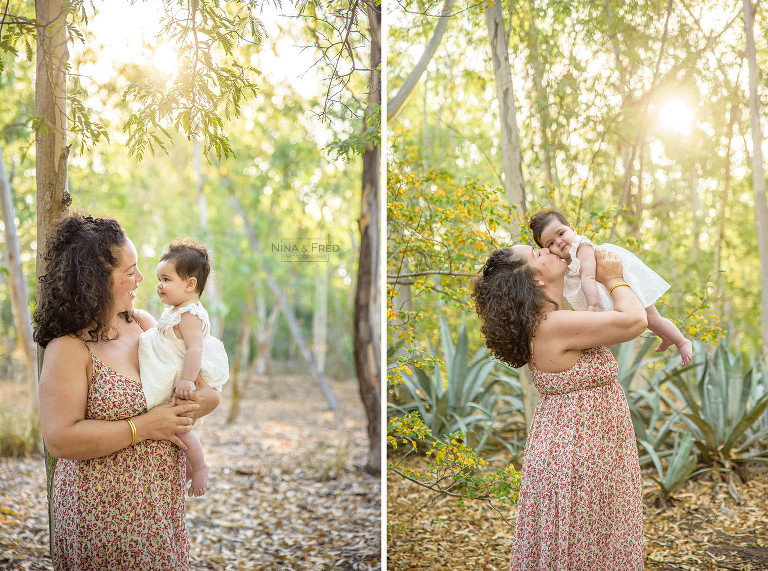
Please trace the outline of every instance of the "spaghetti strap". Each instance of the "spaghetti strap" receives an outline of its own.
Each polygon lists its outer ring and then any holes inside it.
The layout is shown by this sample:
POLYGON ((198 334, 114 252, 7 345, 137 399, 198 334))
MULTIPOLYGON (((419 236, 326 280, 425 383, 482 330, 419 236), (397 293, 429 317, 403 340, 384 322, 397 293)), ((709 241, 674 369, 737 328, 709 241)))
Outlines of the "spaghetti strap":
POLYGON ((85 346, 88 351, 91 358, 92 364, 94 359, 98 359, 92 352, 89 345, 87 344, 89 343, 82 339, 80 340, 83 341, 83 342, 85 346))

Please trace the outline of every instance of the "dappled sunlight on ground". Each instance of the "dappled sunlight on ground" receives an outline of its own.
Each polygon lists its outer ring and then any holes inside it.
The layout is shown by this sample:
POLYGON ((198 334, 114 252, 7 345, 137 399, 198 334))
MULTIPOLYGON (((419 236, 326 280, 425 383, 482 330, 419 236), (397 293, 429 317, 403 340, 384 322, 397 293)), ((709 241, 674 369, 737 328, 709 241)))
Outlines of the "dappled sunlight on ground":
MULTIPOLYGON (((197 428, 211 471, 207 493, 201 498, 187 498, 186 519, 190 537, 192 569, 273 569, 277 570, 344 569, 372 570, 381 568, 381 480, 363 473, 368 448, 365 418, 355 380, 330 382, 339 402, 339 411, 332 413, 311 378, 294 376, 277 378, 272 382, 256 377, 245 388, 238 421, 229 425, 225 423, 230 404, 226 386, 220 407, 197 428)), ((18 460, 0 458, 0 569, 49 569, 44 467, 41 456, 18 460)))

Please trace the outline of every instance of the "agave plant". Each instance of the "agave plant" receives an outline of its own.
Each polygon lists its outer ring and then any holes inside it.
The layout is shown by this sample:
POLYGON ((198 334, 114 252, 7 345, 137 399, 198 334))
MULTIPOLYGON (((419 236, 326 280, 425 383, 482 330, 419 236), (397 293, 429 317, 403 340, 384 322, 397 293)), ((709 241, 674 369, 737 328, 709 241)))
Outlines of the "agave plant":
POLYGON ((666 504, 674 492, 690 478, 707 469, 696 470, 697 462, 696 455, 691 453, 692 434, 684 434, 681 443, 677 432, 673 448, 669 453, 669 460, 665 471, 660 455, 653 444, 645 440, 637 440, 645 449, 656 471, 656 475, 651 477, 659 487, 659 498, 662 504, 666 504))
POLYGON ((654 454, 648 453, 639 457, 640 465, 644 466, 654 461, 654 457, 663 458, 672 454, 671 447, 681 424, 680 414, 675 411, 668 413, 661 409, 661 396, 656 392, 643 390, 639 390, 635 392, 634 408, 630 409, 633 425, 638 443, 642 444, 647 451, 649 446, 653 448, 654 454), (647 417, 642 413, 641 409, 651 411, 647 417))
POLYGON ((639 347, 637 347, 637 338, 624 343, 618 344, 611 348, 612 353, 617 362, 619 371, 617 379, 627 394, 630 390, 630 386, 637 375, 645 371, 650 364, 669 358, 666 354, 660 353, 655 356, 650 358, 646 358, 651 346, 657 343, 658 339, 654 337, 644 337, 639 347))
MULTIPOLYGON (((765 424, 764 414, 768 405, 768 394, 765 390, 765 369, 759 358, 750 361, 729 350, 727 343, 721 343, 711 355, 690 369, 678 369, 667 373, 660 383, 653 381, 648 384, 670 408, 678 414, 698 451, 698 461, 706 469, 727 474, 729 492, 738 500, 732 471, 744 462, 759 462, 768 463, 768 428, 765 424), (661 388, 662 383, 666 385, 666 391, 661 388)), ((705 354, 706 349, 703 343, 695 342, 695 353, 705 354)))
MULTIPOLYGON (((500 434, 515 424, 522 423, 522 405, 520 386, 516 371, 491 359, 485 347, 478 349, 470 359, 469 342, 465 324, 462 320, 454 345, 446 319, 441 316, 440 327, 443 367, 435 367, 431 373, 418 368, 411 368, 411 372, 403 377, 403 384, 395 389, 398 402, 388 403, 390 413, 403 414, 416 410, 435 436, 439 437, 460 430, 464 433, 468 444, 479 451, 493 442, 500 445, 506 445, 500 434), (502 422, 502 408, 504 413, 512 413, 502 422), (518 411, 517 418, 512 411, 518 411)), ((432 358, 441 357, 432 346, 429 352, 432 358)))

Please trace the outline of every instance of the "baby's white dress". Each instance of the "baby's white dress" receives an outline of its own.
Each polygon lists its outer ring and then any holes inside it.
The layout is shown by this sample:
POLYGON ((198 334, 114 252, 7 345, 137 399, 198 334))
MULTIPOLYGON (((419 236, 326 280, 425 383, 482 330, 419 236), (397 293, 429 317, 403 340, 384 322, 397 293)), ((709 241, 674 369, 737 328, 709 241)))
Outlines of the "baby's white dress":
MULTIPOLYGON (((623 268, 623 278, 630 286, 645 308, 653 304, 670 288, 669 284, 628 250, 612 244, 603 244, 599 247, 616 254, 620 258, 623 268)), ((571 260, 566 271, 564 286, 564 296, 574 310, 586 310, 587 304, 585 296, 581 287, 580 268, 580 262, 576 255, 578 248, 581 244, 588 244, 595 249, 595 244, 586 238, 577 234, 577 238, 572 245, 569 252, 571 260)), ((611 311, 614 307, 612 299, 606 287, 601 282, 596 282, 598 293, 597 311, 611 311)))
POLYGON ((229 379, 229 367, 227 355, 222 341, 210 335, 210 321, 207 311, 199 301, 176 309, 172 307, 166 308, 158 321, 157 327, 150 328, 139 336, 139 359, 142 387, 146 398, 148 410, 154 407, 168 402, 173 394, 173 390, 180 379, 186 350, 184 341, 176 337, 173 327, 180 323, 182 314, 189 312, 200 319, 203 332, 202 355, 200 374, 205 382, 213 388, 221 391, 223 384, 229 379))

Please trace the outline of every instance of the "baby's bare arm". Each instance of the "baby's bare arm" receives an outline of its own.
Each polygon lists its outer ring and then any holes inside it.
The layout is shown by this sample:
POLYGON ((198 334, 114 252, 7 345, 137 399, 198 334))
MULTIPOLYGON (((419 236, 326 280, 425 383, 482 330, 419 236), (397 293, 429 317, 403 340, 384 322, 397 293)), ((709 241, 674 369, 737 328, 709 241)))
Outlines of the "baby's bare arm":
POLYGON ((190 399, 194 390, 194 382, 200 371, 202 355, 202 342, 203 338, 202 325, 200 318, 189 313, 184 313, 181 317, 179 327, 185 346, 186 351, 181 375, 181 379, 177 384, 175 393, 178 398, 190 399))
POLYGON ((596 271, 596 260, 594 248, 588 244, 581 244, 578 249, 576 255, 580 262, 580 276, 582 289, 585 295, 588 310, 595 310, 597 305, 598 297, 597 283, 595 279, 596 271))

